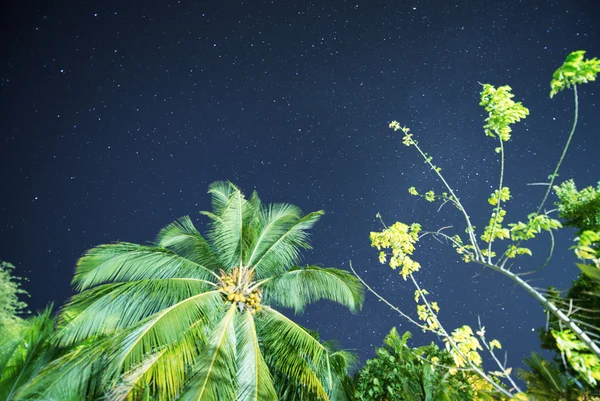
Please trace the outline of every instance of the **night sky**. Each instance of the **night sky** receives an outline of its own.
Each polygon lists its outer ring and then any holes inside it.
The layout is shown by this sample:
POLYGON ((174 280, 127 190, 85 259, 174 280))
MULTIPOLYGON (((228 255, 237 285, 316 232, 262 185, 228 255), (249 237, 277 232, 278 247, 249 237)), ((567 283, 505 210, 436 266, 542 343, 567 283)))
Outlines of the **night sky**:
MULTIPOLYGON (((379 264, 368 233, 382 228, 375 216, 379 211, 385 222, 420 222, 428 231, 454 224, 456 234, 465 232, 457 211, 447 205, 437 214, 437 206, 408 195, 408 188, 443 190, 414 149, 402 146, 401 135, 386 127, 392 119, 408 125, 460 196, 477 227, 484 228, 491 211, 486 199, 496 186, 499 169, 495 139, 485 137, 482 128, 486 116, 479 104, 480 83, 512 86, 515 98, 529 108, 532 115, 515 128, 507 150, 506 182, 515 197, 508 205, 506 222, 522 220, 539 205, 545 188, 526 184, 545 181, 559 157, 573 120, 573 94, 568 90, 549 100, 551 74, 571 51, 584 49, 589 57, 600 57, 600 7, 597 0, 293 1, 19 1, 2 9, 0 177, 0 258, 17 265, 16 274, 29 277, 30 309, 35 310, 52 301, 59 306, 71 295, 70 282, 77 257, 92 246, 120 240, 147 244, 165 224, 189 214, 202 232, 206 220, 198 211, 211 209, 206 187, 215 180, 231 180, 248 195, 255 187, 264 202, 292 202, 307 212, 322 209, 327 213, 312 231, 313 248, 302 262, 347 269, 350 261, 373 287, 405 311, 415 315, 414 288, 388 267, 379 264)), ((534 329, 546 323, 541 308, 529 295, 500 275, 461 262, 455 252, 429 237, 421 242, 414 258, 424 265, 417 278, 441 307, 440 318, 448 330, 467 324, 475 327, 480 314, 490 339, 498 338, 509 352, 509 365, 514 366, 539 345, 534 329)), ((363 362, 393 326, 414 332, 413 346, 436 340, 432 334, 423 334, 368 293, 363 311, 358 316, 329 302, 312 305, 298 321, 358 353, 363 362)), ((580 123, 558 182, 574 176, 579 187, 594 185, 600 178, 600 82, 580 87, 580 123)), ((535 286, 567 288, 578 273, 570 250, 573 230, 560 231, 554 261, 533 278, 535 286)), ((515 271, 535 269, 546 256, 548 236, 530 245, 538 257, 519 259, 515 271)))

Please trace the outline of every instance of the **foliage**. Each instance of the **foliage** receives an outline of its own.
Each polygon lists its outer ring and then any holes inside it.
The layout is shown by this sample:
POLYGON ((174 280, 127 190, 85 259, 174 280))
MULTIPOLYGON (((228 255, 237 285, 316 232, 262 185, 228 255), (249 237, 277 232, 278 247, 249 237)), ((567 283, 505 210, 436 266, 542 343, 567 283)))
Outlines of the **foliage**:
MULTIPOLYGON (((578 258, 585 262, 576 264, 583 272, 573 283, 563 299, 559 292, 549 289, 553 302, 564 305, 574 312, 578 320, 584 324, 585 330, 594 335, 599 335, 600 319, 600 265, 597 260, 600 255, 600 183, 598 189, 588 187, 578 191, 573 180, 569 180, 554 188, 558 198, 557 205, 560 217, 565 220, 565 225, 576 228, 578 236, 577 243, 573 248, 578 258)), ((597 387, 597 381, 600 376, 600 359, 575 337, 571 330, 566 330, 555 317, 551 315, 547 330, 540 330, 540 337, 544 348, 556 351, 561 357, 556 359, 562 362, 563 358, 568 361, 569 365, 563 363, 559 365, 561 371, 567 374, 578 376, 585 386, 597 387)))
POLYGON ((555 186, 554 190, 559 199, 557 203, 560 218, 565 219, 565 226, 574 227, 578 229, 578 235, 587 230, 596 231, 600 231, 600 182, 598 182, 596 189, 590 186, 578 191, 576 186, 573 180, 567 180, 559 186, 555 186))
POLYGON ((212 211, 202 213, 210 219, 206 236, 201 235, 189 217, 184 217, 160 230, 154 245, 140 245, 124 242, 98 246, 86 252, 77 264, 73 284, 79 293, 64 307, 59 319, 58 344, 71 350, 49 365, 39 376, 29 391, 33 392, 50 387, 52 383, 67 385, 74 391, 105 395, 111 400, 137 400, 152 397, 161 400, 277 400, 282 391, 299 391, 297 400, 346 400, 345 383, 352 356, 323 342, 274 308, 279 306, 302 311, 306 305, 324 299, 340 303, 355 312, 360 309, 363 299, 363 289, 357 279, 345 271, 315 266, 298 267, 301 250, 310 248, 308 232, 324 212, 318 211, 305 215, 295 206, 287 204, 263 204, 255 192, 248 200, 236 186, 228 182, 215 182, 208 187, 212 198, 212 211))
POLYGON ((20 282, 22 278, 13 275, 14 266, 10 263, 0 260, 0 338, 12 335, 17 331, 24 322, 18 315, 23 312, 28 305, 24 302, 19 300, 19 296, 28 295, 27 292, 20 287, 20 282))
POLYGON ((583 399, 584 394, 577 385, 575 381, 561 371, 558 364, 544 360, 538 353, 532 353, 531 357, 524 360, 525 363, 532 371, 518 370, 518 376, 527 383, 528 394, 532 399, 540 401, 574 401, 583 399))
POLYGON ((519 102, 515 102, 511 99, 515 96, 511 92, 512 88, 509 86, 502 86, 496 89, 495 87, 489 84, 484 84, 480 104, 489 114, 485 121, 484 131, 487 136, 494 137, 498 136, 502 141, 506 141, 510 140, 511 125, 525 118, 529 114, 529 110, 519 102))
MULTIPOLYGON (((379 250, 392 248, 392 254, 390 258, 389 265, 394 269, 401 267, 401 274, 406 281, 408 275, 419 270, 420 264, 414 261, 410 258, 415 249, 414 245, 418 239, 418 234, 421 228, 420 224, 413 224, 409 226, 399 222, 395 224, 379 233, 375 232, 371 232, 370 237, 371 241, 371 245, 379 250)), ((379 255, 379 261, 384 264, 387 260, 387 254, 382 250, 379 255)))
MULTIPOLYGON (((356 366, 358 361, 355 355, 347 351, 340 350, 334 342, 330 341, 322 343, 330 353, 330 361, 332 370, 336 376, 340 377, 341 380, 336 381, 336 385, 332 392, 337 394, 330 397, 332 399, 346 399, 353 400, 354 390, 354 386, 351 377, 346 373, 356 366)), ((280 373, 275 373, 274 377, 275 387, 277 393, 280 401, 300 401, 310 399, 311 395, 307 392, 305 387, 299 386, 294 382, 290 380, 280 373)), ((320 337, 318 333, 314 331, 304 328, 315 340, 319 341, 320 337)))
POLYGON ((555 71, 550 85, 551 87, 551 98, 563 89, 580 84, 581 84, 596 80, 596 75, 600 72, 600 60, 596 59, 596 58, 584 60, 585 51, 579 50, 569 54, 562 66, 555 71))
POLYGON ((476 375, 462 370, 452 370, 452 357, 448 352, 441 350, 434 344, 412 349, 406 344, 411 336, 410 332, 405 333, 401 338, 394 327, 384 340, 384 346, 377 349, 375 358, 367 360, 360 371, 355 375, 356 395, 357 401, 373 401, 386 400, 390 401, 435 400, 482 400, 488 398, 489 385, 480 390, 476 388, 481 385, 476 375))
MULTIPOLYGON (((572 86, 575 99, 575 116, 572 128, 562 154, 553 173, 549 177, 546 194, 535 212, 529 214, 526 221, 518 221, 504 225, 507 214, 502 205, 511 199, 511 191, 504 184, 505 154, 505 143, 511 139, 512 125, 525 118, 530 111, 519 102, 515 102, 509 86, 495 87, 489 84, 483 85, 480 104, 488 113, 484 127, 485 135, 499 140, 496 150, 500 158, 500 175, 497 189, 489 197, 488 202, 493 208, 489 222, 478 238, 469 214, 433 159, 421 147, 410 128, 403 126, 397 121, 392 121, 388 127, 403 133, 402 143, 418 152, 444 186, 445 191, 439 198, 431 189, 423 196, 414 186, 409 188, 410 194, 424 197, 428 201, 440 201, 453 204, 464 216, 466 240, 458 234, 448 235, 445 230, 451 227, 443 227, 436 231, 425 231, 417 222, 410 225, 398 222, 391 226, 404 228, 399 234, 391 235, 391 231, 384 223, 384 231, 371 234, 372 245, 380 249, 379 260, 384 264, 388 259, 385 249, 391 249, 390 267, 395 268, 408 262, 409 268, 401 271, 404 279, 411 278, 423 303, 417 305, 418 316, 426 325, 420 324, 387 302, 402 315, 425 330, 431 331, 443 337, 457 367, 467 367, 476 372, 499 392, 516 399, 526 398, 510 375, 510 368, 500 363, 492 351, 499 343, 480 343, 469 326, 463 326, 449 334, 437 317, 439 307, 433 308, 434 303, 427 300, 427 291, 420 288, 413 276, 420 267, 413 254, 420 239, 429 234, 442 242, 446 241, 459 253, 465 262, 475 263, 500 273, 509 278, 540 302, 547 311, 553 315, 553 320, 561 330, 554 330, 560 340, 563 352, 575 370, 589 380, 596 380, 596 370, 599 365, 600 350, 596 328, 581 320, 582 314, 577 308, 573 310, 563 303, 551 291, 548 297, 511 270, 513 263, 508 261, 523 255, 532 255, 532 250, 522 246, 523 242, 536 238, 541 232, 548 232, 552 241, 549 254, 542 268, 550 261, 554 247, 553 231, 560 229, 562 225, 560 221, 551 217, 549 212, 542 212, 545 204, 577 126, 578 112, 577 84, 593 81, 600 70, 600 62, 596 59, 584 60, 584 51, 576 51, 567 56, 566 61, 553 75, 550 98, 562 90, 572 86), (482 344, 502 370, 487 373, 480 368, 481 360, 478 351, 483 349, 482 344), (513 387, 508 391, 490 380, 491 376, 500 377, 513 387), (497 254, 493 248, 494 242, 508 241, 502 253, 497 254), (406 227, 419 227, 418 233, 411 237, 406 227)), ((596 200, 596 191, 589 189, 579 193, 572 182, 562 186, 558 191, 560 197, 572 199, 568 207, 559 208, 561 216, 567 219, 567 224, 598 221, 600 213, 591 214, 596 200)), ((580 233, 580 240, 576 248, 577 255, 593 261, 595 265, 579 264, 588 275, 600 277, 596 268, 600 267, 596 245, 600 231, 580 233)), ((483 328, 476 333, 483 339, 483 328)), ((373 293, 384 299, 368 287, 373 293)))
POLYGON ((591 385, 595 387, 600 379, 600 360, 595 354, 591 353, 585 343, 580 340, 569 330, 563 330, 559 331, 553 330, 551 332, 555 339, 557 347, 565 356, 575 371, 582 375, 587 382, 591 385))
POLYGON ((51 305, 42 312, 24 321, 17 332, 10 336, 0 337, 0 381, 0 400, 10 400, 17 399, 18 390, 31 380, 57 353, 57 348, 51 343, 51 339, 56 321, 51 312, 51 305))

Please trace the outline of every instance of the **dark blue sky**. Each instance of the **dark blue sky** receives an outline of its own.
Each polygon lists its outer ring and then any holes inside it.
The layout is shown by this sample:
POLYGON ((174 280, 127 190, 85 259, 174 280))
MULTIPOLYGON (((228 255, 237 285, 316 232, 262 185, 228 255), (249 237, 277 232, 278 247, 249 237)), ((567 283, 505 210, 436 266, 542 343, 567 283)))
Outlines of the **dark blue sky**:
MULTIPOLYGON (((430 231, 452 223, 463 233, 457 213, 449 207, 437 213, 437 207, 410 196, 406 190, 413 185, 423 191, 442 188, 414 151, 401 145, 401 136, 386 127, 394 118, 412 128, 422 147, 432 155, 459 194, 477 226, 483 228, 491 210, 485 201, 496 185, 499 165, 495 152, 496 142, 483 134, 484 114, 479 102, 480 83, 512 86, 517 99, 530 109, 531 117, 516 127, 507 148, 506 182, 515 197, 509 204, 507 222, 525 219, 543 197, 543 187, 525 185, 545 180, 558 159, 573 118, 572 92, 548 99, 551 74, 571 51, 585 49, 590 57, 600 57, 600 8, 595 0, 463 1, 179 1, 24 1, 5 6, 2 13, 1 114, 0 165, 2 188, 0 195, 0 258, 15 263, 19 275, 27 276, 32 310, 52 301, 60 305, 71 293, 69 283, 77 257, 93 245, 120 240, 143 243, 152 240, 160 228, 183 215, 191 215, 201 228, 205 221, 197 211, 210 209, 207 185, 216 180, 231 180, 249 194, 256 187, 263 201, 296 203, 306 212, 322 209, 327 213, 313 231, 313 248, 304 262, 347 268, 350 259, 374 288, 408 312, 414 313, 413 288, 393 271, 377 262, 377 251, 369 247, 369 232, 381 228, 374 215, 380 211, 385 221, 421 222, 430 231)), ((417 278, 442 308, 440 317, 448 329, 475 323, 481 314, 490 338, 498 338, 509 352, 509 365, 516 365, 539 344, 533 330, 546 322, 540 307, 526 293, 503 277, 460 262, 454 252, 430 238, 422 241, 415 256, 424 266, 417 278)), ((435 339, 430 335, 423 335, 368 294, 363 312, 356 316, 330 303, 319 303, 298 319, 326 339, 337 338, 343 347, 357 350, 364 362, 394 324, 415 333, 414 345, 435 339)), ((559 179, 574 177, 580 187, 598 182, 600 141, 599 82, 580 87, 580 124, 559 179)), ((569 248, 572 231, 559 233, 555 260, 536 277, 536 286, 566 288, 577 273, 569 248)), ((538 266, 550 241, 546 237, 532 245, 538 257, 518 261, 523 270, 538 266)))

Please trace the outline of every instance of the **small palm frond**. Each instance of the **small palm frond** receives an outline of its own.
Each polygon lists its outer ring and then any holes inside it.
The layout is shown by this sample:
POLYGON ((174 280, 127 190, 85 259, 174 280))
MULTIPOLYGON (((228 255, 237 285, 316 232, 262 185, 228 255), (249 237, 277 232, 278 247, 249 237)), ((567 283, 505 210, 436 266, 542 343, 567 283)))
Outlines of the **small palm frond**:
POLYGON ((301 218, 302 214, 301 210, 297 206, 286 204, 270 204, 260 210, 257 230, 259 233, 256 239, 252 245, 252 249, 245 263, 248 266, 253 266, 260 258, 281 236, 285 234, 294 223, 301 218))
POLYGON ((325 299, 333 301, 345 306, 355 313, 360 310, 364 299, 364 290, 359 280, 351 274, 345 271, 333 268, 323 268, 312 265, 304 267, 296 267, 286 272, 267 280, 262 286, 264 290, 264 303, 295 309, 296 314, 302 312, 306 305, 325 299))
MULTIPOLYGON (((403 360, 405 359, 405 354, 410 351, 407 345, 408 340, 413 336, 410 331, 406 331, 401 338, 396 328, 397 327, 393 327, 388 335, 384 338, 384 344, 390 348, 396 356, 403 360)), ((423 346, 423 352, 429 346, 423 346)))
POLYGON ((231 192, 227 202, 224 206, 219 201, 218 206, 220 213, 214 210, 214 213, 202 212, 204 214, 213 219, 209 233, 209 238, 214 246, 216 252, 224 270, 228 271, 234 267, 241 265, 245 249, 244 244, 244 235, 245 223, 249 221, 254 213, 248 202, 244 197, 240 190, 234 187, 236 189, 231 192))
POLYGON ((269 277, 286 271, 299 261, 300 249, 312 249, 308 242, 309 236, 306 230, 310 229, 320 218, 325 213, 322 211, 317 211, 308 214, 302 218, 298 219, 277 238, 268 245, 252 265, 252 268, 255 270, 257 279, 269 277))
POLYGON ((58 334, 61 346, 68 346, 93 337, 113 334, 120 330, 133 326, 148 317, 188 298, 214 288, 214 283, 194 278, 167 278, 163 279, 149 279, 124 283, 117 283, 105 284, 74 296, 64 309, 63 317, 60 321, 61 330, 58 334))
POLYGON ((159 233, 155 241, 159 247, 171 249, 180 256, 192 262, 215 271, 220 267, 218 257, 210 245, 206 240, 198 231, 192 222, 189 216, 184 216, 163 228, 159 233))
POLYGON ((206 328, 198 324, 190 326, 175 344, 163 348, 149 355, 139 364, 121 376, 109 393, 107 399, 115 401, 124 400, 136 397, 146 391, 148 383, 152 383, 153 393, 159 400, 174 400, 185 386, 187 374, 200 353, 204 352, 203 346, 206 342, 206 328))
POLYGON ((237 377, 239 389, 236 400, 243 401, 261 401, 278 400, 277 395, 273 386, 272 378, 268 368, 263 358, 260 348, 253 315, 247 309, 244 313, 238 316, 236 328, 236 332, 238 344, 237 359, 237 377))
MULTIPOLYGON (((113 381, 124 372, 128 372, 133 370, 144 362, 147 356, 164 348, 172 346, 178 343, 183 339, 190 328, 197 328, 193 333, 199 337, 203 337, 203 330, 211 326, 222 313, 223 303, 221 294, 217 291, 211 291, 190 297, 153 315, 119 335, 122 339, 118 341, 110 355, 105 375, 108 381, 113 381)), ((179 357, 187 363, 191 363, 197 354, 195 346, 180 348, 179 357)))
MULTIPOLYGON (((356 355, 346 350, 340 350, 334 342, 324 342, 323 344, 327 349, 329 353, 329 357, 332 374, 332 379, 333 383, 330 389, 327 391, 330 401, 345 401, 352 400, 355 392, 354 385, 351 378, 349 376, 349 371, 358 364, 358 359, 356 355)), ((326 382, 327 378, 324 376, 320 377, 321 382, 326 382)))
POLYGON ((232 304, 228 311, 210 335, 207 346, 202 353, 198 356, 194 372, 189 381, 188 386, 177 399, 183 401, 194 401, 198 400, 207 401, 234 400, 236 395, 235 365, 236 361, 236 339, 234 323, 237 305, 232 304))
POLYGON ((90 396, 94 394, 100 394, 104 385, 100 380, 102 369, 107 361, 106 356, 112 346, 112 338, 96 339, 96 340, 71 348, 69 352, 54 359, 45 365, 37 375, 20 391, 18 399, 35 400, 33 399, 46 400, 60 399, 63 394, 79 394, 81 400, 84 394, 90 396))
POLYGON ((257 328, 265 350, 264 354, 271 371, 275 371, 285 377, 287 381, 305 386, 307 392, 328 401, 327 389, 332 389, 332 372, 327 348, 316 339, 306 330, 280 313, 269 307, 265 307, 257 321, 257 328), (325 382, 320 381, 319 377, 326 377, 325 382))
POLYGON ((214 278, 218 279, 218 275, 208 268, 188 260, 167 249, 128 243, 117 243, 113 244, 101 245, 86 252, 78 261, 72 284, 80 291, 108 282, 114 282, 131 281, 147 279, 182 277, 190 277, 208 280, 214 278))
POLYGON ((518 370, 518 377, 526 382, 528 387, 527 391, 528 395, 534 396, 536 400, 556 401, 563 400, 577 400, 577 395, 569 389, 570 385, 570 380, 566 375, 560 372, 556 366, 552 363, 543 359, 540 355, 534 352, 531 357, 524 360, 525 363, 532 371, 518 370))
POLYGON ((234 192, 239 192, 240 190, 232 183, 228 181, 216 181, 209 185, 208 193, 211 194, 212 204, 212 210, 215 215, 220 216, 227 207, 231 197, 234 192))
POLYGON ((51 345, 50 340, 54 331, 55 319, 52 315, 52 305, 37 315, 26 320, 23 327, 19 330, 16 337, 0 339, 0 399, 5 400, 15 399, 20 390, 58 353, 57 349, 51 345))
POLYGON ((249 200, 249 202, 252 208, 257 211, 261 210, 262 206, 261 200, 260 199, 256 190, 254 190, 249 200))
MULTIPOLYGON (((146 357, 142 363, 134 369, 122 376, 118 384, 112 387, 107 394, 107 399, 114 401, 125 401, 128 399, 135 398, 139 394, 144 392, 146 388, 145 381, 149 372, 154 365, 155 367, 157 363, 165 353, 167 349, 164 349, 153 353, 146 357)), ((172 375, 168 377, 167 383, 173 382, 176 376, 172 375)))

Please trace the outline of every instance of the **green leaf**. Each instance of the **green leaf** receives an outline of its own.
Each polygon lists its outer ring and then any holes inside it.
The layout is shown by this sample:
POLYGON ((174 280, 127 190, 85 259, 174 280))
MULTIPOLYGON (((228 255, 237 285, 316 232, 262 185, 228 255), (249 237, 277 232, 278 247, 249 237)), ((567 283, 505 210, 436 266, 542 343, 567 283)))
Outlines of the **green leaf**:
POLYGON ((298 219, 281 234, 275 241, 271 242, 258 259, 252 266, 255 270, 257 278, 263 278, 282 273, 292 267, 299 259, 300 253, 300 249, 309 249, 311 248, 308 242, 308 234, 306 230, 310 229, 320 218, 324 214, 323 210, 307 214, 303 217, 298 219))
POLYGON ((509 86, 503 86, 496 88, 492 85, 488 84, 484 84, 480 104, 489 113, 484 126, 486 136, 494 137, 498 136, 503 141, 509 141, 512 128, 509 126, 523 119, 529 114, 529 110, 519 102, 515 102, 511 99, 515 96, 511 92, 512 88, 509 86))
POLYGON ((583 273, 594 280, 599 281, 600 283, 600 269, 592 265, 577 263, 577 265, 583 273))
POLYGON ((186 277, 208 280, 216 276, 214 272, 208 268, 181 257, 168 249, 151 246, 146 246, 123 242, 114 244, 101 245, 86 252, 78 261, 73 281, 75 288, 80 291, 109 282, 133 281, 151 278, 163 278, 186 277))
POLYGON ((590 81, 594 81, 600 69, 600 60, 596 59, 596 58, 584 60, 585 50, 579 50, 569 54, 562 66, 557 69, 553 74, 553 78, 550 84, 551 88, 550 99, 559 92, 574 85, 586 83, 590 81))
POLYGON ((326 388, 332 388, 333 373, 331 367, 327 348, 304 329, 280 313, 267 306, 257 321, 257 328, 264 343, 266 359, 271 370, 275 369, 294 382, 303 384, 310 393, 325 400, 329 400, 326 388), (324 384, 318 377, 323 375, 326 379, 324 384))
POLYGON ((120 330, 133 326, 142 320, 175 304, 198 294, 214 288, 210 286, 210 282, 193 278, 166 278, 164 279, 154 279, 138 280, 125 283, 112 283, 99 286, 74 297, 64 308, 64 312, 59 322, 61 326, 59 336, 61 345, 66 346, 97 336, 113 334, 120 330), (87 313, 80 313, 83 309, 87 313))
POLYGON ((189 382, 188 388, 177 398, 182 401, 194 401, 198 400, 207 401, 234 400, 236 395, 236 383, 232 379, 235 375, 236 349, 236 339, 234 325, 234 320, 236 312, 236 307, 233 303, 228 311, 210 335, 207 348, 199 355, 194 369, 194 373, 189 382))
POLYGON ((294 309, 296 313, 303 311, 305 306, 323 299, 331 300, 347 307, 353 312, 359 312, 364 298, 364 289, 356 277, 345 271, 333 268, 324 268, 309 265, 304 267, 296 267, 287 272, 272 278, 263 285, 265 291, 264 302, 268 304, 272 304, 294 309))
POLYGON ((268 368, 263 358, 259 345, 259 341, 255 326, 254 319, 250 312, 246 310, 237 320, 236 332, 238 339, 237 366, 237 377, 239 388, 238 395, 235 400, 242 401, 265 401, 278 399, 274 389, 272 379, 268 368))
POLYGON ((223 268, 228 271, 237 266, 241 266, 245 251, 244 242, 244 235, 245 221, 251 220, 254 211, 246 200, 240 190, 232 184, 230 184, 232 188, 229 192, 229 199, 224 204, 223 199, 225 193, 220 185, 218 188, 217 195, 217 210, 221 213, 202 213, 213 218, 209 234, 223 268))
POLYGON ((206 240, 197 230, 188 216, 184 216, 162 229, 157 236, 156 241, 159 247, 171 249, 178 255, 192 262, 206 267, 214 271, 220 267, 218 258, 214 250, 206 240))

